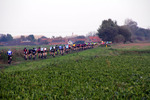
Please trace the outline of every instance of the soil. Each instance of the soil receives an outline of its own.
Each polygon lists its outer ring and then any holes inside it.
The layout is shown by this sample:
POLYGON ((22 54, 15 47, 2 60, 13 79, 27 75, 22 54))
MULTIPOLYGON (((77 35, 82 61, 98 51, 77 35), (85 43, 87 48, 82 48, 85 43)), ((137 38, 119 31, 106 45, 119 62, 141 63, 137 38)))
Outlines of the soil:
POLYGON ((131 43, 127 44, 118 44, 113 47, 118 48, 123 48, 128 47, 126 48, 134 47, 141 48, 145 47, 150 46, 150 43, 131 43))

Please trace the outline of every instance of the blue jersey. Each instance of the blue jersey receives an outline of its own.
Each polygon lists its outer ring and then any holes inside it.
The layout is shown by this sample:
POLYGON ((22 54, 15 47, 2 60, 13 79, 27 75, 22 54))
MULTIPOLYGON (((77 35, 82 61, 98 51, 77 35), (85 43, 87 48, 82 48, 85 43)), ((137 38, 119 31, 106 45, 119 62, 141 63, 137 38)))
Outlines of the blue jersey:
POLYGON ((62 49, 62 46, 59 46, 59 49, 62 49))
POLYGON ((69 45, 66 45, 66 49, 70 48, 69 47, 69 45))
POLYGON ((8 55, 12 55, 12 51, 8 51, 7 54, 8 55))

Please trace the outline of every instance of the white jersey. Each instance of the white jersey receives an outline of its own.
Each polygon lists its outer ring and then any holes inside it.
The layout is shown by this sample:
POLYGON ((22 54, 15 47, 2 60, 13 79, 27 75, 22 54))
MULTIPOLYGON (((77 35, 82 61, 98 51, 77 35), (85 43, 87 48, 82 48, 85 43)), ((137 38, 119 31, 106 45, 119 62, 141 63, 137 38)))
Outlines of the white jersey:
POLYGON ((41 48, 41 51, 43 51, 43 48, 41 48))
POLYGON ((50 50, 52 50, 52 47, 50 47, 50 50))
POLYGON ((8 55, 12 55, 12 51, 8 51, 7 53, 8 55))

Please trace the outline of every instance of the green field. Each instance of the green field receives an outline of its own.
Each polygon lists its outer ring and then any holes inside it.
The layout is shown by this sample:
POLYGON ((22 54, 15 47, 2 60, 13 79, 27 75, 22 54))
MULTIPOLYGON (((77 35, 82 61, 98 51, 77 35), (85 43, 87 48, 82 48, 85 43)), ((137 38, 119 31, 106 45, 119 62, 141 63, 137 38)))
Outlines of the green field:
POLYGON ((150 99, 150 49, 142 49, 138 50, 134 49, 117 49, 109 47, 110 48, 101 47, 91 49, 79 52, 62 56, 58 56, 54 58, 50 58, 36 61, 32 61, 22 62, 16 65, 7 66, 7 68, 0 69, 0 99, 8 99, 12 100, 21 99, 30 100, 35 99, 35 100, 39 99, 50 100, 89 100, 93 100, 103 99, 101 100, 115 99, 148 100, 150 99))

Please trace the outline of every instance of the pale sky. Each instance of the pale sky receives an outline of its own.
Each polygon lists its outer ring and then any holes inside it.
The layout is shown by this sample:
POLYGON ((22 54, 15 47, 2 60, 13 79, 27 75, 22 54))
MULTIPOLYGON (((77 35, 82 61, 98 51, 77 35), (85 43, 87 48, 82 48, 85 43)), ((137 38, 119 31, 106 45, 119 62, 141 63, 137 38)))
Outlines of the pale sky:
POLYGON ((11 36, 22 35, 28 35, 32 34, 37 35, 44 35, 48 37, 57 36, 68 36, 72 35, 72 33, 80 35, 85 35, 90 32, 93 31, 97 31, 103 20, 106 20, 110 18, 117 21, 119 25, 123 25, 126 18, 127 19, 128 18, 133 20, 137 22, 139 27, 148 28, 150 28, 150 0, 0 0, 0 33, 6 34, 8 33, 13 35, 11 36))

